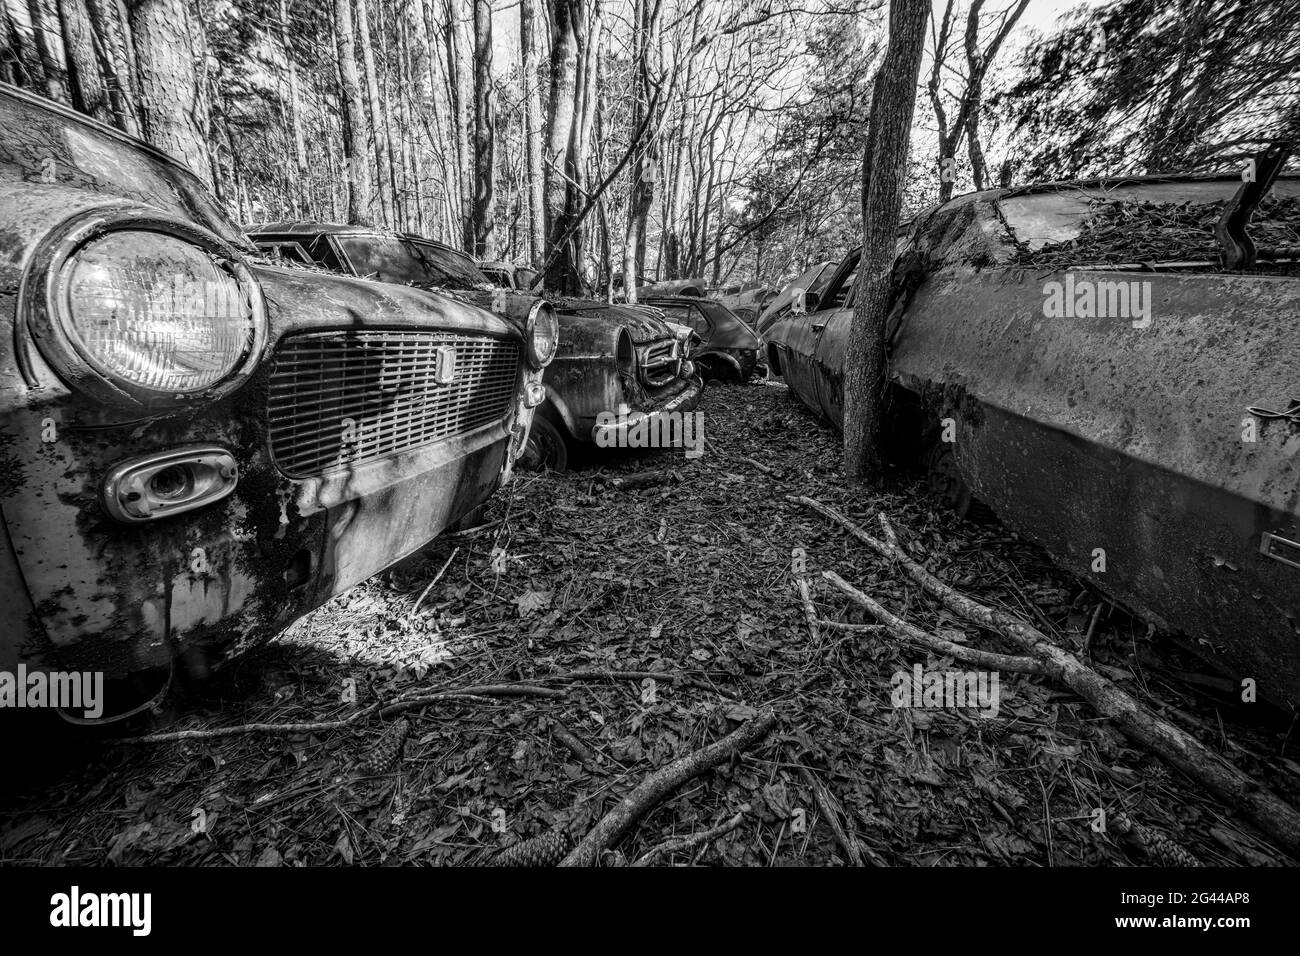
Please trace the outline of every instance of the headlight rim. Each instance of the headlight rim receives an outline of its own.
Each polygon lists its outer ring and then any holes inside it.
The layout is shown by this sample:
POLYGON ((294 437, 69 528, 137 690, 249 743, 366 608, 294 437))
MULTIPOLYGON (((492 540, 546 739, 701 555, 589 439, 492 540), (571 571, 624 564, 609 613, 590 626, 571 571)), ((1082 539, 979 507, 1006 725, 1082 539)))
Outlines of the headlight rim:
POLYGON ((263 357, 270 336, 262 287, 242 256, 230 243, 201 227, 134 207, 96 210, 72 218, 44 240, 33 257, 20 289, 20 304, 27 331, 51 370, 73 391, 101 401, 138 408, 179 407, 218 400, 238 388, 263 357), (69 282, 78 252, 115 231, 156 233, 194 245, 215 258, 215 264, 233 277, 250 302, 253 333, 251 342, 222 379, 198 389, 161 391, 121 379, 86 351, 74 329, 69 304, 69 282))
POLYGON ((530 309, 525 323, 524 334, 528 364, 535 370, 541 370, 552 362, 558 352, 560 332, 559 316, 553 306, 542 298, 534 303, 530 309), (544 313, 549 313, 555 328, 555 335, 548 355, 542 356, 537 351, 536 331, 538 318, 544 313))

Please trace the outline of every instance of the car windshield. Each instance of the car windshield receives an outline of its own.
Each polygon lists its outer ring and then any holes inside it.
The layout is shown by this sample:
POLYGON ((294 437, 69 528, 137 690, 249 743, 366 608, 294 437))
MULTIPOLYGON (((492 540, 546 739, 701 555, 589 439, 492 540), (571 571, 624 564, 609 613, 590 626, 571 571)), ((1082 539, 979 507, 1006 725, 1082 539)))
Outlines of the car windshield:
POLYGON ((430 285, 455 289, 477 289, 492 284, 468 257, 433 244, 396 236, 368 235, 339 236, 339 245, 347 256, 356 275, 393 283, 426 286, 430 285))
MULTIPOLYGON (((999 211, 1019 251, 1015 259, 1021 263, 1113 262, 1218 260, 1218 248, 1213 229, 1225 205, 1242 185, 1238 179, 1133 183, 1119 187, 1082 184, 1063 189, 1008 196, 998 200, 999 211)), ((1260 245, 1287 244, 1300 222, 1300 178, 1278 178, 1271 197, 1261 203, 1252 221, 1251 234, 1260 245)))

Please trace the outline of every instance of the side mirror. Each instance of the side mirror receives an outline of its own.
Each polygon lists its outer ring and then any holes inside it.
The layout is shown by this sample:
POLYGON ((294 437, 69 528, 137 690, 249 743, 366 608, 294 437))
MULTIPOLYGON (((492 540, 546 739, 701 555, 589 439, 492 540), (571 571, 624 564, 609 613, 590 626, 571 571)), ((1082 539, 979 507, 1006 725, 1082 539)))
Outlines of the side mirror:
POLYGON ((790 313, 796 316, 816 312, 820 304, 820 295, 815 291, 801 290, 792 297, 790 313))

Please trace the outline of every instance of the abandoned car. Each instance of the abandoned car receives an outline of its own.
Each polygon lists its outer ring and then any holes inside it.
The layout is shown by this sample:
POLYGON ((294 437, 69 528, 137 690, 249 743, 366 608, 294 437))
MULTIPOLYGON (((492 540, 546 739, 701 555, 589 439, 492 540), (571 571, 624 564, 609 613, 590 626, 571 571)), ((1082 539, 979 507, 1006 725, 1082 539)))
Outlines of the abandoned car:
MULTIPOLYGON (((894 264, 895 301, 888 328, 892 407, 923 410, 934 488, 965 510, 974 498, 1107 596, 1160 630, 1183 635, 1236 680, 1255 680, 1260 699, 1300 703, 1300 415, 1294 363, 1300 341, 1300 176, 1277 177, 1269 200, 1258 183, 1235 177, 1163 177, 1055 184, 961 196, 913 220, 894 264)), ((803 401, 838 425, 842 422, 842 386, 858 256, 854 251, 819 291, 803 293, 804 314, 783 313, 766 332, 771 366, 803 401)))
MULTIPOLYGON (((521 467, 566 469, 572 452, 584 446, 627 447, 624 435, 644 422, 653 427, 670 416, 692 410, 698 402, 703 386, 688 355, 688 330, 674 331, 651 310, 587 299, 555 298, 550 300, 558 316, 560 343, 544 377, 545 398, 534 417, 521 467)), ((386 282, 446 290, 480 301, 496 301, 498 305, 530 300, 514 293, 490 292, 496 287, 469 256, 444 244, 415 236, 391 234, 368 227, 303 222, 264 224, 247 228, 251 239, 266 253, 296 258, 322 268, 370 277, 386 282)))
POLYGON ((691 356, 705 381, 714 380, 748 382, 762 362, 762 342, 752 328, 718 300, 708 298, 651 296, 641 300, 644 304, 659 309, 670 321, 688 326, 699 336, 699 342, 691 352, 691 356))
MULTIPOLYGON (((4 333, 0 338, 0 591, 6 606, 0 669, 98 671, 110 682, 154 668, 164 680, 178 656, 202 671, 419 548, 491 495, 519 457, 558 335, 549 304, 536 298, 520 319, 414 289, 254 262, 255 249, 192 173, 161 152, 80 114, 8 87, 0 87, 0 259, 4 333)), ((109 693, 105 718, 128 708, 109 693)))

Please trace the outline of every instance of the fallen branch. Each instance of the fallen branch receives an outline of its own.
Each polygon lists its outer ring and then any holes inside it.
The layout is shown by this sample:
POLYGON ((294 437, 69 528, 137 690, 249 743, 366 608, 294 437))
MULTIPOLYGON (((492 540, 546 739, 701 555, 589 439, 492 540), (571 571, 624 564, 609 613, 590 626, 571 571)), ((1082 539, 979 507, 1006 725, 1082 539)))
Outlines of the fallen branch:
POLYGON ((730 734, 651 773, 598 822, 563 860, 561 866, 591 866, 596 864, 602 851, 617 842, 641 816, 687 781, 724 762, 732 756, 746 749, 764 737, 776 723, 775 711, 769 711, 748 721, 730 734))
POLYGON ((535 696, 552 698, 565 696, 565 691, 526 685, 482 685, 438 692, 385 704, 375 703, 347 717, 335 720, 291 723, 252 723, 218 728, 175 731, 129 738, 119 738, 109 743, 125 745, 149 745, 191 740, 206 740, 246 734, 300 734, 326 732, 347 728, 372 715, 386 717, 400 712, 440 701, 457 700, 485 702, 495 697, 535 696))
POLYGON ((852 586, 834 572, 826 571, 822 576, 864 607, 884 623, 884 627, 901 640, 910 644, 919 645, 952 658, 956 661, 983 669, 1043 675, 1047 673, 1046 668, 1036 660, 1029 657, 1008 655, 967 647, 926 632, 897 617, 867 595, 852 586))
POLYGON ((653 865, 659 858, 692 849, 728 833, 739 825, 750 808, 750 804, 744 804, 734 816, 716 827, 684 837, 666 841, 654 847, 631 864, 632 867, 645 867, 653 865))
POLYGON ((742 457, 740 460, 750 465, 763 473, 773 476, 778 475, 778 470, 771 466, 762 463, 750 457, 742 457))
POLYGON ((574 755, 584 766, 591 770, 596 769, 599 762, 599 756, 562 722, 552 719, 550 723, 550 729, 552 736, 574 755))
POLYGON ((733 690, 724 689, 693 676, 670 672, 607 670, 594 668, 587 668, 566 673, 537 678, 538 680, 567 682, 597 680, 622 681, 638 681, 649 679, 664 683, 678 683, 715 693, 733 700, 740 699, 733 690))
POLYGON ((1091 704, 1098 712, 1114 721, 1117 728, 1133 741, 1151 750, 1231 807, 1239 808, 1253 823, 1292 852, 1300 852, 1300 813, 1182 730, 1150 713, 1139 701, 1053 642, 1031 625, 1002 610, 983 605, 947 585, 913 559, 898 545, 887 516, 879 515, 888 543, 877 539, 842 514, 811 498, 798 497, 790 499, 814 510, 842 526, 882 556, 898 563, 922 588, 958 614, 972 622, 1002 635, 1041 663, 1046 673, 1091 704))
POLYGON ((817 644, 819 640, 818 622, 819 618, 812 600, 810 587, 807 580, 806 559, 806 553, 803 548, 797 547, 792 550, 792 569, 813 644, 817 644))
POLYGON ((415 618, 424 599, 429 592, 438 582, 441 579, 451 563, 459 552, 459 546, 455 546, 446 561, 434 577, 423 590, 417 599, 411 612, 410 617, 415 618))

